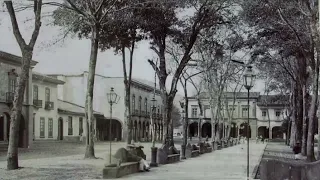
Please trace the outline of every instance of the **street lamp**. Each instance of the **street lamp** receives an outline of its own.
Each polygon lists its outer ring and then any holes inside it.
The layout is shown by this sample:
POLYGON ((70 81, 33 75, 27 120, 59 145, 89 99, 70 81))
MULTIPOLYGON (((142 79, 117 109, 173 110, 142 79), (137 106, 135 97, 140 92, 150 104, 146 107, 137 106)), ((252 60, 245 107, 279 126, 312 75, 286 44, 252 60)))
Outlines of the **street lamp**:
POLYGON ((247 124, 247 179, 249 180, 249 134, 249 122, 250 124, 249 116, 250 112, 249 109, 250 101, 249 103, 250 93, 250 89, 253 87, 255 79, 256 76, 254 74, 252 68, 252 66, 247 66, 246 73, 245 71, 244 78, 244 87, 247 89, 248 93, 248 105, 247 112, 248 110, 247 124))
POLYGON ((155 138, 156 134, 155 134, 156 132, 154 123, 155 119, 154 119, 156 111, 154 110, 156 109, 155 102, 156 104, 155 94, 153 94, 153 97, 151 101, 152 101, 151 113, 150 117, 151 123, 150 122, 152 137, 151 136, 152 140, 151 155, 151 161, 150 166, 152 167, 156 167, 158 166, 157 161, 157 147, 155 147, 155 138))
POLYGON ((110 105, 110 113, 109 130, 110 145, 109 150, 110 150, 109 153, 109 162, 111 165, 111 149, 112 137, 111 139, 112 134, 111 129, 112 131, 112 126, 111 128, 112 122, 112 108, 113 104, 117 104, 119 102, 120 98, 114 91, 114 89, 112 86, 109 94, 108 92, 107 95, 108 102, 110 105))
POLYGON ((181 159, 186 159, 185 154, 187 142, 187 127, 188 129, 187 119, 184 118, 186 118, 185 115, 186 111, 185 113, 185 103, 182 101, 179 102, 182 109, 182 114, 181 112, 182 116, 183 130, 183 142, 181 146, 182 154, 181 159))

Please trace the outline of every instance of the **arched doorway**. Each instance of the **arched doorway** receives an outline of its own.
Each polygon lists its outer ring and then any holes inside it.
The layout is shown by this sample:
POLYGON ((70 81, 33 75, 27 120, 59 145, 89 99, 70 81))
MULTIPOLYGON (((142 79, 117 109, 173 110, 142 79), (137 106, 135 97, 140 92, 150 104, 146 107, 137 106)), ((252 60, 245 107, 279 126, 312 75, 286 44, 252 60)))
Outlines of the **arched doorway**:
POLYGON ((121 141, 122 139, 122 127, 121 122, 117 121, 119 120, 113 119, 111 121, 112 136, 112 140, 121 141))
POLYGON ((134 121, 134 131, 133 135, 134 137, 133 136, 134 141, 137 141, 137 121, 134 121))
POLYGON ((231 123, 231 127, 230 134, 231 137, 236 138, 237 136, 237 132, 236 127, 237 129, 236 124, 237 123, 231 123))
POLYGON ((61 116, 58 120, 58 140, 63 140, 63 119, 61 116))
POLYGON ((138 124, 138 128, 137 133, 138 131, 137 135, 138 133, 138 138, 137 138, 139 142, 141 139, 141 123, 139 120, 138 124))
POLYGON ((146 126, 144 121, 142 124, 142 137, 145 142, 146 135, 145 137, 145 130, 146 126))
POLYGON ((247 137, 247 131, 249 131, 249 138, 251 138, 251 128, 249 124, 249 130, 247 124, 248 123, 242 123, 240 126, 240 128, 239 135, 243 137, 247 137))
POLYGON ((146 125, 146 132, 145 130, 146 135, 146 139, 148 142, 150 138, 149 137, 149 130, 150 130, 149 126, 149 122, 147 122, 146 125))
POLYGON ((266 126, 261 126, 259 127, 258 128, 258 134, 259 138, 261 136, 264 138, 268 138, 268 130, 266 126))
POLYGON ((211 127, 211 123, 207 122, 203 124, 202 127, 202 137, 207 137, 207 135, 210 139, 212 135, 211 129, 212 125, 211 127))
POLYGON ((198 123, 196 122, 194 122, 190 124, 189 127, 189 135, 192 137, 196 137, 198 134, 198 123))
POLYGON ((1 129, 0 137, 0 141, 4 141, 4 128, 5 130, 4 125, 5 127, 4 120, 4 115, 1 114, 0 117, 0 131, 1 129))
POLYGON ((272 139, 283 139, 283 132, 281 126, 276 126, 272 128, 272 139))

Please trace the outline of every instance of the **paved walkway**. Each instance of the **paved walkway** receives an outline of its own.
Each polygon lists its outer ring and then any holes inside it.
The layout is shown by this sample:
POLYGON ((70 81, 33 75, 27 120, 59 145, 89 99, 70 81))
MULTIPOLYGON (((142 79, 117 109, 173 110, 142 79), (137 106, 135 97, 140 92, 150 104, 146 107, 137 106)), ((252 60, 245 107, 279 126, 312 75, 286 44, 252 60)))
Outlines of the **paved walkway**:
MULTIPOLYGON (((231 147, 210 153, 202 155, 198 157, 186 160, 183 162, 172 164, 165 165, 157 168, 151 169, 150 172, 140 173, 126 176, 117 180, 122 180, 126 179, 131 180, 169 180, 173 179, 178 180, 194 180, 198 179, 227 180, 244 180, 246 177, 247 158, 246 153, 246 144, 243 144, 231 147)), ((261 157, 266 144, 259 144, 251 143, 250 151, 250 176, 253 172, 254 167, 258 164, 261 157)))
MULTIPOLYGON (((246 144, 243 144, 231 147, 210 153, 202 155, 199 157, 188 159, 178 163, 165 165, 153 169, 149 172, 134 174, 117 179, 139 180, 169 180, 174 179, 193 180, 201 178, 206 178, 217 180, 233 180, 237 179, 241 180, 245 179, 246 173, 246 144)), ((83 159, 83 154, 63 157, 55 157, 36 159, 31 159, 21 160, 19 163, 23 168, 19 170, 9 171, 5 170, 6 165, 5 161, 0 162, 0 179, 17 180, 21 179, 28 180, 46 180, 69 179, 75 180, 92 179, 102 179, 102 169, 108 158, 108 151, 106 151, 95 154, 100 159, 93 160, 83 159)), ((254 168, 258 163, 266 144, 259 144, 251 143, 250 164, 250 174, 252 174, 254 168)), ((148 161, 150 157, 149 144, 145 144, 144 143, 148 161)), ((98 152, 108 148, 102 146, 96 146, 98 152)), ((116 151, 115 146, 112 151, 116 151)))

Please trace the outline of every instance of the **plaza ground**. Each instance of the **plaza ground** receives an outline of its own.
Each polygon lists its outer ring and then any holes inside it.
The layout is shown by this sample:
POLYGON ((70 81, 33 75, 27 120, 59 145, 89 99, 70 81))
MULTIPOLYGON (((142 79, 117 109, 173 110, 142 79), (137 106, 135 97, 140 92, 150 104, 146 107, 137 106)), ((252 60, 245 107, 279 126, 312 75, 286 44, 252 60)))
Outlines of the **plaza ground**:
MULTIPOLYGON (((35 179, 39 180, 70 179, 102 179, 102 167, 108 161, 109 147, 109 143, 97 143, 95 146, 97 159, 93 160, 83 160, 84 145, 78 144, 63 143, 51 142, 52 148, 49 152, 53 151, 52 153, 44 152, 40 153, 36 151, 21 153, 20 163, 21 169, 12 171, 5 170, 6 166, 5 158, 1 157, 0 166, 0 179, 35 179), (73 153, 77 155, 67 155, 73 153), (48 154, 46 159, 46 154, 48 154)), ((127 179, 134 180, 143 179, 147 180, 186 179, 196 179, 209 177, 211 179, 244 179, 246 175, 246 144, 242 144, 203 155, 195 158, 189 159, 173 164, 164 165, 153 169, 149 172, 133 174, 119 179, 127 179)), ((252 174, 254 167, 258 164, 266 144, 259 144, 251 143, 250 162, 250 174, 252 174)), ((144 150, 148 161, 150 161, 150 151, 151 143, 141 143, 145 146, 144 150)), ((125 143, 112 143, 112 154, 120 147, 124 147, 125 143)), ((158 148, 161 145, 157 144, 158 148)), ((177 145, 178 149, 181 146, 177 145)), ((45 144, 50 144, 46 142, 45 144)))

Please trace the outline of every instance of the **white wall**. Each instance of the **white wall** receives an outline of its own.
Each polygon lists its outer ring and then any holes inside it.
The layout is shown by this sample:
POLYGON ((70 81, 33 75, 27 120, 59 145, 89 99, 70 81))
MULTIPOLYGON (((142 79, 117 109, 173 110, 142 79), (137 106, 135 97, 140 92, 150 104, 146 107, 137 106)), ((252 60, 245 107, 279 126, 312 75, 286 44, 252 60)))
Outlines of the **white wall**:
POLYGON ((44 81, 33 80, 33 84, 32 89, 36 84, 38 87, 38 100, 42 100, 42 107, 40 108, 34 108, 35 119, 34 120, 35 124, 34 125, 35 139, 57 139, 58 135, 58 117, 57 110, 58 106, 57 97, 57 85, 55 84, 43 82, 44 81), (46 87, 50 88, 50 101, 54 103, 54 109, 52 110, 46 110, 45 107, 45 89, 46 87), (40 138, 40 119, 42 116, 45 120, 45 136, 44 138, 40 138), (54 119, 53 120, 53 137, 51 138, 48 137, 49 128, 48 123, 50 118, 54 119))

